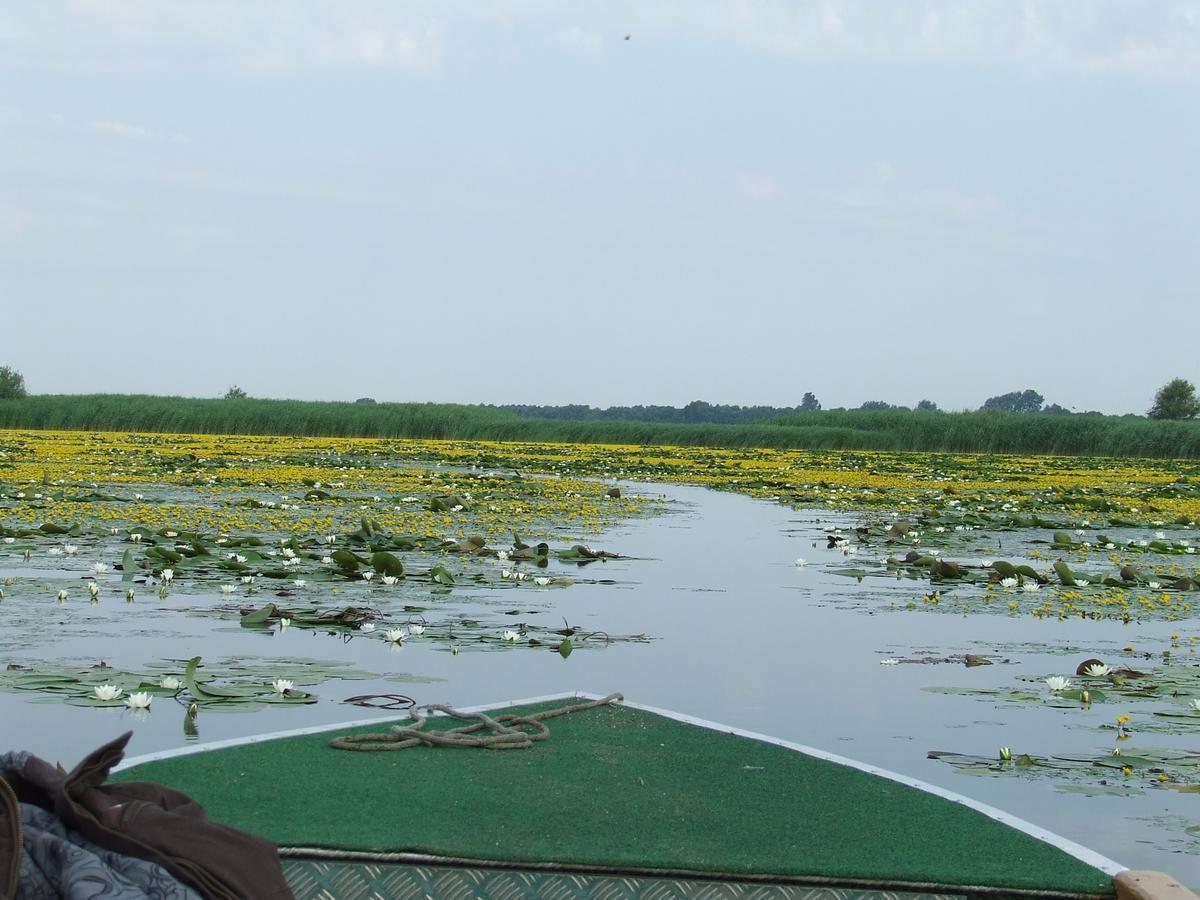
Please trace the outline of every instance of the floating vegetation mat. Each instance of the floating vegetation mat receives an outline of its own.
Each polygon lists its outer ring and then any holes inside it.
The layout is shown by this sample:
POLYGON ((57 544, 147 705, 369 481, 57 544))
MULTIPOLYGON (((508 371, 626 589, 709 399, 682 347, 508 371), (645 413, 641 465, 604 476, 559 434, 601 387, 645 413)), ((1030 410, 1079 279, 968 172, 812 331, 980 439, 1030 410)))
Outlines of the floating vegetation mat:
MULTIPOLYGON (((1075 728, 1089 728, 1115 740, 1111 751, 1070 754, 1044 754, 1003 746, 995 755, 983 756, 956 752, 930 751, 928 757, 949 763, 962 774, 1054 779, 1057 789, 1072 793, 1133 795, 1149 788, 1200 794, 1200 752, 1185 748, 1133 748, 1130 743, 1141 735, 1154 734, 1191 738, 1200 735, 1200 666, 1194 660, 1177 661, 1169 649, 1156 658, 1154 654, 1136 654, 1127 646, 1110 664, 1097 657, 1084 658, 1066 672, 1016 676, 1012 684, 982 687, 926 685, 924 692, 972 698, 1015 707, 1060 709, 1065 716, 1079 717, 1075 728)), ((919 656, 907 659, 886 659, 887 664, 925 661, 919 656)), ((1178 634, 1170 646, 1179 652, 1178 634)))
POLYGON ((1056 782, 1055 789, 1063 792, 1096 796, 1103 795, 1131 796, 1156 787, 1184 793, 1200 793, 1200 753, 1172 749, 1120 747, 1107 754, 1091 754, 1040 756, 1028 753, 1018 753, 1003 747, 997 756, 987 757, 930 750, 928 757, 949 763, 961 774, 977 776, 1051 778, 1056 782))
POLYGON ((166 638, 173 634, 161 620, 171 611, 226 620, 232 628, 296 627, 399 644, 420 637, 456 654, 460 649, 542 647, 561 653, 647 637, 524 621, 534 598, 582 584, 616 583, 601 575, 606 563, 627 554, 589 545, 588 538, 618 522, 662 510, 659 499, 627 495, 589 475, 531 473, 528 456, 500 462, 481 452, 472 460, 461 455, 464 445, 430 442, 0 431, 0 649, 36 651, 45 640, 48 614, 58 635, 75 638, 122 627, 134 614, 110 603, 153 604, 138 626, 153 618, 166 638), (480 618, 476 606, 513 607, 513 589, 528 597, 510 619, 480 618), (438 622, 424 618, 436 600, 438 622))
POLYGON ((62 702, 75 706, 98 707, 128 707, 136 711, 148 711, 157 698, 170 698, 189 708, 211 708, 227 711, 246 711, 268 706, 317 703, 318 696, 304 688, 334 680, 382 680, 400 683, 428 683, 438 680, 408 675, 382 675, 358 669, 345 662, 298 658, 226 659, 203 665, 200 656, 187 660, 166 660, 148 665, 142 672, 115 668, 102 661, 92 665, 72 665, 56 662, 10 663, 0 674, 0 691, 31 693, 35 702, 62 702))

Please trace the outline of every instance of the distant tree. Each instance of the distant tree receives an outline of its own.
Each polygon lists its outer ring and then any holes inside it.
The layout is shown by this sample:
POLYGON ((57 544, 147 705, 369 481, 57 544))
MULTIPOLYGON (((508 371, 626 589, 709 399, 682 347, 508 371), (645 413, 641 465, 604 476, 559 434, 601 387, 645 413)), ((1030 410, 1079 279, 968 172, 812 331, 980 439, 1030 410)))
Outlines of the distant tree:
POLYGON ((1068 416, 1073 414, 1070 410, 1058 404, 1047 404, 1042 410, 1043 414, 1063 416, 1068 416))
POLYGON ((1032 413, 1041 411, 1044 399, 1041 394, 1031 389, 1019 392, 1016 391, 989 398, 983 405, 982 409, 987 410, 1017 413, 1032 413))
POLYGON ((938 405, 933 401, 926 399, 922 399, 916 405, 915 410, 921 412, 935 412, 939 411, 938 405))
POLYGON ((1175 378, 1159 389, 1154 400, 1154 404, 1147 414, 1150 418, 1178 420, 1195 418, 1200 412, 1200 400, 1196 395, 1196 389, 1192 383, 1182 378, 1175 378))
POLYGON ((374 404, 377 402, 374 398, 368 397, 364 397, 356 399, 355 404, 374 404))
POLYGON ((224 399, 231 400, 247 399, 247 392, 235 384, 230 387, 224 395, 224 399))
POLYGON ((874 400, 867 401, 860 405, 859 410, 868 411, 876 411, 899 410, 905 408, 890 404, 884 401, 874 400))
POLYGON ((812 391, 804 393, 799 409, 804 412, 821 411, 821 404, 812 391))
POLYGON ((18 371, 7 366, 1 366, 0 371, 0 399, 10 399, 26 397, 27 393, 23 376, 18 371))

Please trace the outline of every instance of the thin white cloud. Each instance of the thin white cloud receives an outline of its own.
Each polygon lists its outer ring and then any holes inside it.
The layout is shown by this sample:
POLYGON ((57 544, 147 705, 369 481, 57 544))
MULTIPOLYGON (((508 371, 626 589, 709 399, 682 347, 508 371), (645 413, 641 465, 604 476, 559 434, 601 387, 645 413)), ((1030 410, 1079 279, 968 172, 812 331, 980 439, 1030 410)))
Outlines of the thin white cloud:
MULTIPOLYGON (((100 134, 137 141, 183 143, 188 142, 187 136, 177 133, 165 134, 142 126, 116 121, 99 121, 91 124, 91 129, 100 134)), ((58 116, 60 124, 65 124, 65 120, 58 116)))
POLYGON ((948 185, 914 183, 900 175, 887 163, 879 163, 854 184, 811 192, 808 209, 818 219, 871 231, 940 238, 953 236, 956 240, 981 241, 1035 249, 1041 246, 1040 229, 996 195, 983 191, 974 191, 948 185))
POLYGON ((559 46, 594 54, 606 40, 632 31, 638 38, 702 36, 786 54, 834 56, 1006 59, 1032 66, 1109 67, 1159 74, 1200 75, 1200 0, 1161 0, 1144 4, 1120 0, 906 0, 900 3, 856 0, 667 0, 649 4, 627 0, 564 2, 545 0, 311 0, 302 4, 280 0, 121 0, 75 0, 71 2, 0 0, 0 58, 27 64, 104 60, 113 65, 158 65, 185 58, 219 65, 278 66, 348 65, 422 67, 439 64, 453 35, 483 26, 532 27, 559 46))
POLYGON ((778 194, 778 185, 773 179, 764 176, 745 173, 739 173, 736 178, 739 189, 746 195, 755 199, 770 199, 778 194))
POLYGON ((443 53, 443 35, 479 23, 532 24, 552 29, 554 43, 582 52, 595 52, 603 43, 600 35, 634 30, 660 34, 700 33, 785 53, 1013 57, 1027 63, 1119 67, 1158 72, 1200 72, 1200 3, 1195 0, 1134 4, 1119 0, 917 0, 894 4, 857 0, 710 0, 702 5, 678 0, 648 5, 630 2, 567 4, 521 0, 392 3, 381 0, 314 0, 303 5, 271 0, 208 0, 204 4, 177 0, 124 0, 120 3, 80 0, 70 4, 11 1, 0 9, 0 54, 27 62, 91 53, 150 63, 170 59, 180 48, 208 60, 272 66, 343 65, 418 67, 435 64, 443 53))
POLYGON ((881 3, 870 0, 828 0, 805 2, 754 0, 733 4, 713 1, 702 6, 705 26, 711 32, 744 43, 788 53, 819 55, 913 56, 941 58, 1010 58, 1032 66, 1113 67, 1158 73, 1200 74, 1200 3, 1194 0, 1140 4, 1111 0, 909 0, 902 3, 881 3))
POLYGON ((601 52, 604 46, 604 40, 601 34, 583 28, 578 25, 573 25, 568 28, 562 29, 554 33, 551 38, 552 43, 571 52, 587 56, 593 56, 601 52))

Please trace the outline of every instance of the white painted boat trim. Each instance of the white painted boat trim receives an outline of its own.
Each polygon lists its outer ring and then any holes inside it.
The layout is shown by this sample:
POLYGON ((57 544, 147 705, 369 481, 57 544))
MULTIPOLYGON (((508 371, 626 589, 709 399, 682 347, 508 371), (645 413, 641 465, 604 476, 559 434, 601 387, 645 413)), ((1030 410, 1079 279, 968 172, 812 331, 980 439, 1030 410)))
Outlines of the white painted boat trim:
MULTIPOLYGON (((1050 845, 1111 876, 1127 870, 1125 866, 1069 839, 994 807, 941 787, 882 768, 805 745, 660 708, 622 700, 622 705, 699 727, 772 744, 893 781, 967 807, 1050 845)), ((386 725, 412 718, 406 715, 393 718, 375 717, 216 741, 128 758, 112 770, 119 771, 150 762, 279 739, 374 725, 386 725)), ((557 694, 512 700, 461 708, 461 712, 475 713, 510 707, 573 699, 599 700, 604 696, 587 692, 566 692, 557 694)))

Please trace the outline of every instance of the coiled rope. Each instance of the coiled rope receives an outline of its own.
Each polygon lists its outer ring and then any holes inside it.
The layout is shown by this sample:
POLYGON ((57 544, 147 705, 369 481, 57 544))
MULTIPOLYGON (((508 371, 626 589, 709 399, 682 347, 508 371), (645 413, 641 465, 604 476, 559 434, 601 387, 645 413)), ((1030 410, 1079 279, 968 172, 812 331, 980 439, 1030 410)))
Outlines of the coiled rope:
POLYGON ((330 746, 337 749, 360 751, 383 751, 402 750, 418 746, 501 749, 527 749, 536 741, 547 740, 550 731, 543 721, 568 714, 594 708, 623 700, 623 693, 615 692, 603 698, 523 716, 507 715, 493 718, 483 713, 461 712, 443 704, 431 704, 414 711, 412 726, 392 726, 389 732, 345 735, 331 740, 330 746), (420 709, 464 720, 473 720, 471 724, 448 730, 424 730, 429 718, 420 709))

